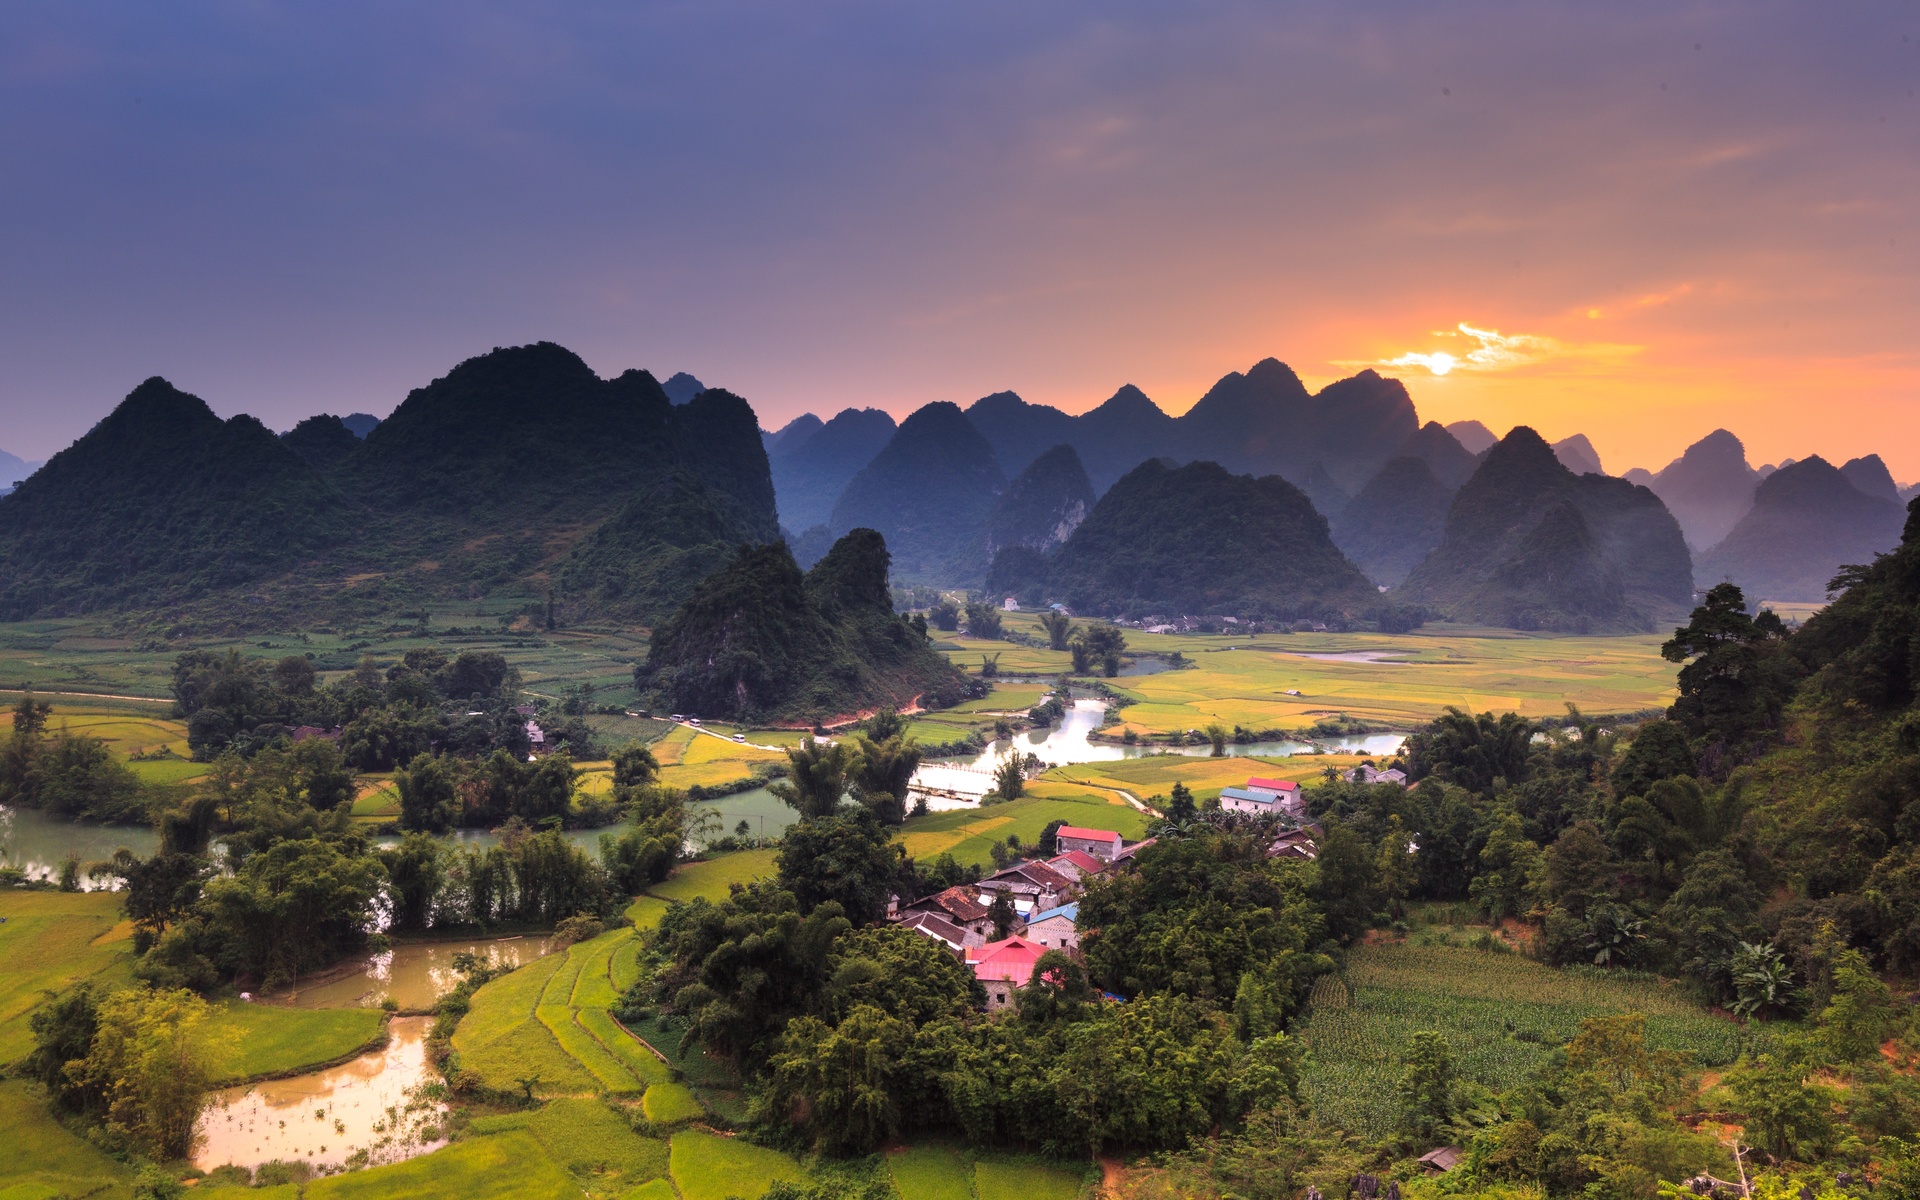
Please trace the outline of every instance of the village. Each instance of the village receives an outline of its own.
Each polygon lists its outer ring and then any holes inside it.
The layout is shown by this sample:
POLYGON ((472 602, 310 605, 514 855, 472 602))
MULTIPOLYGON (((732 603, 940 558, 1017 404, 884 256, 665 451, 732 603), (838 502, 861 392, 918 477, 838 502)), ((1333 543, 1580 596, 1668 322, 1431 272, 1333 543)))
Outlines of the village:
MULTIPOLYGON (((957 885, 910 903, 891 902, 887 918, 902 927, 939 942, 970 967, 985 992, 987 1010, 992 1013, 1014 1004, 1018 990, 1029 985, 1038 961, 1051 950, 1078 956, 1080 941, 1077 899, 1086 881, 1103 873, 1127 870, 1138 853, 1159 839, 1152 837, 1130 842, 1115 831, 1062 825, 1041 841, 1041 856, 1013 862, 972 884, 957 885)), ((1253 776, 1241 787, 1224 788, 1219 797, 1220 812, 1272 819, 1278 832, 1266 851, 1270 859, 1314 860, 1323 830, 1309 819, 1299 783, 1253 776)), ((1348 782, 1405 784, 1405 774, 1397 769, 1380 770, 1367 763, 1344 774, 1348 782)))

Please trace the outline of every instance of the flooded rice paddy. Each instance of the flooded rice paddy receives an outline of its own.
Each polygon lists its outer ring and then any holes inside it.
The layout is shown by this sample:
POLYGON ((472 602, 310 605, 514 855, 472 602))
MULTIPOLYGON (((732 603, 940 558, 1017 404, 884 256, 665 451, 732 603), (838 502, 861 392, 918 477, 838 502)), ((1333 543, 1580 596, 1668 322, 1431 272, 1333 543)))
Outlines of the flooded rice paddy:
POLYGON ((438 1079, 426 1059, 425 1041, 431 1018, 401 1017, 390 1022, 388 1045, 339 1066, 281 1080, 230 1088, 214 1093, 198 1124, 193 1164, 205 1171, 227 1163, 252 1169, 270 1161, 303 1162, 317 1169, 390 1163, 429 1151, 444 1143, 441 1127, 445 1106, 437 1100, 438 1079))
POLYGON ((401 1011, 425 1011, 460 982, 453 968, 453 957, 464 952, 491 959, 499 966, 510 969, 535 960, 549 951, 552 939, 541 936, 467 941, 401 944, 384 953, 369 956, 348 972, 273 998, 274 1002, 302 1008, 374 1007, 390 997, 401 1011))

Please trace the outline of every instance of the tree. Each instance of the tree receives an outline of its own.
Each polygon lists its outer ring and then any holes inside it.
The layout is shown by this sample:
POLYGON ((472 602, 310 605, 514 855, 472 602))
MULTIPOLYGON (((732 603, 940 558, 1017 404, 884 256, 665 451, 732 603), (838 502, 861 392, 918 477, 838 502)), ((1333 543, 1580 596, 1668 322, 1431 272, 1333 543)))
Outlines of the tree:
POLYGON ((897 733, 877 743, 864 735, 856 735, 858 755, 853 775, 855 792, 882 820, 899 825, 905 818, 905 803, 913 777, 921 761, 922 751, 915 741, 897 733))
POLYGON ((1490 712, 1475 716, 1450 705, 1437 720, 1408 739, 1406 750, 1410 777, 1414 782, 1433 776, 1481 795, 1494 791, 1498 780, 1514 786, 1526 780, 1535 724, 1510 712, 1496 718, 1490 712))
POLYGON ((1214 722, 1207 725, 1204 732, 1212 748, 1211 757, 1224 757, 1226 744, 1231 732, 1222 723, 1214 722))
POLYGON ((103 1116, 106 1092, 79 1074, 69 1073, 68 1066, 86 1059, 97 1031, 99 995, 85 981, 67 993, 51 999, 32 1013, 28 1021, 34 1040, 34 1048, 19 1066, 23 1073, 44 1085, 54 1106, 68 1112, 103 1116))
POLYGON ((1198 815, 1198 808, 1190 790, 1183 782, 1176 781, 1163 812, 1164 821, 1169 824, 1179 826, 1191 821, 1198 815))
POLYGON ((1410 1036, 1406 1053, 1406 1067, 1400 1083, 1401 1123, 1409 1135, 1430 1142, 1444 1137, 1450 1129, 1455 1110, 1455 1066, 1450 1047, 1443 1035, 1433 1031, 1419 1031, 1410 1036))
POLYGON ((1742 1016, 1753 1017, 1768 1009, 1778 1010, 1786 1005, 1792 989, 1791 970, 1781 953, 1771 945, 1742 942, 1733 952, 1730 967, 1735 994, 1733 1010, 1742 1016))
POLYGON ((1696 740, 1742 748, 1765 739, 1776 727, 1798 671, 1777 634, 1778 622, 1762 622, 1748 616, 1743 592, 1732 583, 1720 583, 1709 590, 1702 604, 1693 610, 1690 621, 1662 646, 1662 656, 1682 665, 1677 682, 1679 695, 1667 715, 1696 740))
POLYGON ((1865 957, 1857 950, 1849 947, 1837 954, 1833 968, 1833 993, 1831 1001, 1819 1014, 1822 1037, 1835 1061, 1846 1063, 1862 1061, 1877 1054, 1893 1019, 1893 1005, 1890 989, 1873 972, 1865 957))
POLYGON ((988 919, 993 923, 993 937, 995 941, 1003 940, 1010 936, 1019 919, 1010 892, 1004 889, 999 889, 994 892, 993 899, 988 908, 988 919))
POLYGON ((650 748, 642 743, 635 742, 616 750, 612 756, 613 780, 615 788, 634 788, 650 784, 658 777, 659 763, 650 748))
POLYGON ((434 906, 446 879, 446 866, 441 841, 424 833, 408 833, 399 846, 382 848, 380 854, 388 876, 388 892, 392 905, 392 926, 398 930, 414 932, 426 930, 433 922, 434 906))
POLYGON ((433 755, 420 754, 393 776, 399 796, 399 824, 402 830, 444 833, 452 827, 458 814, 459 805, 453 774, 445 760, 433 755))
POLYGON ((803 819, 829 816, 838 809, 846 793, 848 776, 854 766, 854 750, 848 743, 822 743, 809 736, 799 746, 788 749, 789 779, 770 783, 769 791, 800 813, 803 819))
POLYGON ((277 690, 290 697, 303 697, 311 694, 314 688, 317 672, 311 659, 303 655, 289 655, 277 660, 272 671, 273 685, 277 690))
POLYGON ((793 894, 802 915, 831 902, 855 925, 867 925, 884 917, 888 895, 906 869, 905 853, 869 811, 855 808, 830 816, 805 819, 788 830, 776 860, 780 885, 793 894))
POLYGON ((1805 1069, 1773 1054, 1763 1054, 1752 1062, 1727 1073, 1724 1080, 1744 1116, 1744 1132, 1757 1147, 1778 1158, 1814 1161, 1830 1137, 1832 1098, 1826 1091, 1805 1085, 1805 1069))
POLYGON ((1481 912, 1494 923, 1524 914, 1530 907, 1530 883, 1540 867, 1540 848, 1525 837, 1520 817, 1510 809, 1502 809, 1497 815, 1479 856, 1478 869, 1469 883, 1469 895, 1481 912))
POLYGON ((928 617, 934 627, 944 632, 954 632, 959 628, 960 612, 952 602, 942 599, 929 610, 928 617))
POLYGON ((1016 800, 1023 794, 1026 782, 1026 764, 1019 752, 1009 754, 994 770, 994 792, 1003 801, 1016 800))
POLYGON ((1040 626, 1047 635, 1050 649, 1054 651, 1067 650, 1073 627, 1071 620, 1065 613, 1056 609, 1050 609, 1040 617, 1040 626))
POLYGON ((804 1126, 819 1150, 829 1153, 868 1153, 899 1131, 902 1116, 896 1094, 896 1078, 909 1069, 908 1054, 913 1042, 913 1027, 871 1005, 859 1005, 835 1028, 812 1016, 800 1016, 789 1023, 769 1064, 769 1095, 763 1104, 770 1113, 804 1126))
POLYGON ((967 636, 984 640, 997 640, 1001 638, 1003 631, 1002 619, 1000 610, 991 604, 979 603, 969 603, 966 607, 967 636))
POLYGON ((111 994, 99 1003, 96 1014, 97 1028, 86 1057, 67 1069, 76 1082, 99 1092, 104 1098, 108 1125, 155 1159, 175 1159, 187 1156, 210 1076, 204 1029, 210 1011, 206 1002, 185 989, 167 991, 136 989, 111 994))
POLYGON ((1676 722, 1656 718, 1642 724, 1610 773, 1610 780, 1616 796, 1645 795, 1654 784, 1673 777, 1694 775, 1697 771, 1697 762, 1687 739, 1686 730, 1676 722))
POLYGON ((1398 814, 1391 814, 1376 853, 1375 885, 1389 915, 1396 919, 1404 916, 1404 902, 1418 880, 1409 836, 1398 814))

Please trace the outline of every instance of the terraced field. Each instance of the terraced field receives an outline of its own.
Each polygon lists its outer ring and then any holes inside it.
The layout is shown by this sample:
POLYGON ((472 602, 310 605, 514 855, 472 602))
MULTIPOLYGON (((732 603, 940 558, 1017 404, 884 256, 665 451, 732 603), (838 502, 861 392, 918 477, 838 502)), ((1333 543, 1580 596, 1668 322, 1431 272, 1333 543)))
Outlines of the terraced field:
POLYGON ((0 890, 0 985, 0 1066, 17 1060, 33 1048, 28 1018, 50 992, 61 993, 84 980, 114 987, 130 984, 131 926, 121 920, 118 897, 109 893, 70 893, 6 890, 0 890))

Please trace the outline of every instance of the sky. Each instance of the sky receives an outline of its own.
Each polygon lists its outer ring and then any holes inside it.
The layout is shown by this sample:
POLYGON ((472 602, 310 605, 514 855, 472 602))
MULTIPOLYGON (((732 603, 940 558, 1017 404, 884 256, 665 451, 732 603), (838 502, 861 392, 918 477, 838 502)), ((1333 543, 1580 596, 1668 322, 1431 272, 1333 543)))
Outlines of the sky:
POLYGON ((1221 376, 1272 355, 1316 387, 1369 366, 1405 380, 1423 417, 1589 435, 1610 470, 1661 465, 1717 426, 1741 435, 1754 462, 1881 453, 1902 483, 1920 478, 1920 14, 1912 0, 1385 3, 884 2, 523 4, 394 0, 320 4, 10 0, 0 19, 0 448, 41 459, 83 433, 141 380, 159 373, 227 415, 246 411, 283 430, 312 412, 389 412, 409 391, 490 347, 557 340, 609 375, 629 367, 688 372, 748 397, 769 429, 802 412, 968 400, 1001 389, 1080 412, 1130 382, 1179 413, 1221 376))

